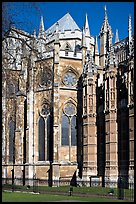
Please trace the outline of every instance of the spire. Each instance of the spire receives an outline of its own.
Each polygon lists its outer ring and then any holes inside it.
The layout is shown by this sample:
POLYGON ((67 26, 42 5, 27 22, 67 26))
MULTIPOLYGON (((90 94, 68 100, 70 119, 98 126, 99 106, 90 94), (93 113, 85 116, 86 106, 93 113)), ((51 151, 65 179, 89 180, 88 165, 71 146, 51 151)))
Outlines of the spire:
POLYGON ((82 46, 85 47, 86 47, 85 32, 84 28, 83 26, 82 35, 82 46))
POLYGON ((105 4, 104 9, 104 28, 106 29, 108 24, 110 24, 108 22, 107 9, 105 4))
POLYGON ((131 19, 131 15, 129 15, 128 30, 129 34, 129 41, 131 41, 132 37, 132 26, 131 19))
POLYGON ((41 38, 39 37, 45 38, 44 24, 43 21, 43 16, 41 16, 40 26, 39 29, 39 33, 38 37, 41 38))
POLYGON ((107 15, 107 11, 106 13, 107 9, 105 4, 104 9, 105 13, 104 18, 104 20, 107 20, 108 19, 107 15))
POLYGON ((95 54, 99 54, 98 48, 98 44, 97 37, 96 35, 95 44, 95 54))
POLYGON ((39 31, 44 31, 44 25, 43 20, 43 16, 41 16, 40 26, 39 31))
POLYGON ((132 43, 133 45, 132 40, 132 26, 131 19, 131 15, 129 15, 128 29, 129 39, 129 55, 133 54, 132 53, 132 43))
POLYGON ((108 20, 107 11, 106 4, 104 7, 104 21, 101 28, 100 33, 107 32, 108 30, 111 31, 111 25, 110 27, 108 20))
POLYGON ((118 29, 116 29, 116 34, 115 39, 115 43, 119 42, 118 29))
POLYGON ((88 36, 90 36, 90 31, 89 27, 87 14, 86 13, 86 18, 84 27, 85 31, 85 35, 88 36))

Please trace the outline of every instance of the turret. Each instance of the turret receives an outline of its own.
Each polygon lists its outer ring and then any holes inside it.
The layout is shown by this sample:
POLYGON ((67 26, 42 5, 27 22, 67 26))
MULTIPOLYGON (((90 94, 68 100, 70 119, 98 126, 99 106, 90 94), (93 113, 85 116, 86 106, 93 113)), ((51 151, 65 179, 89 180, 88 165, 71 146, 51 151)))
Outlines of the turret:
POLYGON ((100 33, 100 65, 104 67, 105 67, 105 61, 107 57, 107 53, 109 52, 110 47, 112 43, 112 30, 110 25, 109 24, 107 15, 106 11, 106 7, 105 5, 104 10, 105 10, 104 21, 101 28, 100 33))

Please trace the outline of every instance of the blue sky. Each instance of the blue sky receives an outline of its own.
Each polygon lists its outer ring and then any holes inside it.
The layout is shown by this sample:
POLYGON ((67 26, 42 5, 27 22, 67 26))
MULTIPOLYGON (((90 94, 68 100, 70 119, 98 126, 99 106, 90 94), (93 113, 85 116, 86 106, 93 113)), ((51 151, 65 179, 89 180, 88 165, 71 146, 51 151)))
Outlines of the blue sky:
POLYGON ((113 38, 113 44, 115 40, 116 27, 118 29, 119 35, 119 40, 123 39, 128 36, 128 17, 130 13, 132 17, 132 26, 134 30, 134 2, 33 2, 37 9, 34 9, 33 6, 31 8, 31 2, 13 2, 11 11, 14 15, 13 14, 14 18, 18 23, 15 25, 19 28, 24 30, 25 31, 32 33, 35 28, 37 33, 38 33, 40 21, 40 17, 42 14, 44 21, 45 30, 47 29, 58 20, 62 17, 68 12, 69 12, 81 30, 83 26, 85 19, 85 14, 87 13, 88 14, 88 18, 90 29, 90 33, 94 36, 99 35, 100 29, 102 25, 104 18, 104 7, 106 4, 109 24, 111 25, 112 31, 114 35, 113 38))

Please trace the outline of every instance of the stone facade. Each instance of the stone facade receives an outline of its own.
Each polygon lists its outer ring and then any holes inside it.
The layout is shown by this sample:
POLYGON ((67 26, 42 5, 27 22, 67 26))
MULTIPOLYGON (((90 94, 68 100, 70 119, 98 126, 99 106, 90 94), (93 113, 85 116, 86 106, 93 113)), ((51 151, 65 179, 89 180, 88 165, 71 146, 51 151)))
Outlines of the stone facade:
POLYGON ((12 27, 5 35, 2 46, 2 155, 2 174, 3 178, 9 178, 14 177, 23 179, 27 178, 50 179, 56 180, 65 179, 74 179, 90 180, 91 175, 101 177, 106 180, 117 181, 119 174, 127 179, 134 179, 134 97, 133 93, 134 85, 134 39, 132 34, 131 19, 129 15, 128 37, 120 41, 116 35, 116 42, 112 45, 112 32, 111 27, 108 22, 107 14, 105 9, 104 21, 100 31, 100 54, 98 50, 97 36, 95 39, 90 33, 87 14, 82 32, 69 13, 68 13, 46 31, 44 29, 43 17, 41 19, 38 37, 35 32, 31 35, 25 32, 12 27))

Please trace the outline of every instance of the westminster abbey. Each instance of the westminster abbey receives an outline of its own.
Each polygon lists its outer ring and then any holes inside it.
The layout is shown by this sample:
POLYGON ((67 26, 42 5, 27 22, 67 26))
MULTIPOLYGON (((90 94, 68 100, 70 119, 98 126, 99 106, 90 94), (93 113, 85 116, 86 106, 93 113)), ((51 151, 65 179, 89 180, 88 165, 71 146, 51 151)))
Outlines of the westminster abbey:
POLYGON ((132 28, 131 15, 128 16, 128 35, 125 39, 119 40, 118 30, 116 30, 115 42, 112 43, 113 34, 112 29, 109 23, 106 8, 104 14, 104 18, 98 38, 91 35, 89 25, 88 16, 86 15, 84 25, 82 31, 78 26, 69 13, 66 14, 49 28, 45 31, 43 16, 39 24, 39 30, 38 35, 34 29, 33 35, 13 27, 11 27, 2 40, 2 178, 16 178, 29 179, 33 178, 40 179, 50 179, 55 180, 72 179, 89 181, 92 177, 97 178, 101 178, 106 181, 117 181, 118 177, 121 176, 129 181, 134 179, 134 36, 132 33, 132 28), (100 40, 100 49, 98 46, 98 40, 100 40))

